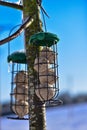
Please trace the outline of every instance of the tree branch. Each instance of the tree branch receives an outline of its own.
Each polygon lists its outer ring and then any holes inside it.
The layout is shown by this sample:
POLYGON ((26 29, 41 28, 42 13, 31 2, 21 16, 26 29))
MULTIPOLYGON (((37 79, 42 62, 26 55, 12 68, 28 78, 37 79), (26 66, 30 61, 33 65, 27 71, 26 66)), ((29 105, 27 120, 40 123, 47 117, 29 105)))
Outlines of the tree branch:
POLYGON ((10 36, 0 41, 0 45, 6 44, 5 43, 10 41, 17 37, 19 35, 21 35, 19 34, 23 32, 22 31, 32 24, 33 20, 34 21, 32 16, 28 17, 17 31, 10 36))
POLYGON ((19 5, 14 3, 2 1, 0 1, 0 5, 6 6, 20 10, 23 10, 23 6, 21 5, 19 5))

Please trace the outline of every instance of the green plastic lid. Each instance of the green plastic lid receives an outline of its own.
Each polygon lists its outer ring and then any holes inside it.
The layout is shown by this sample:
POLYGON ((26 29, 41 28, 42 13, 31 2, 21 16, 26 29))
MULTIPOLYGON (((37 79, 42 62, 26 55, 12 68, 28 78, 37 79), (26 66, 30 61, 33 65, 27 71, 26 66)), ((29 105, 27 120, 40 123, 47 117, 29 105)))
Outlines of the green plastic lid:
POLYGON ((8 62, 19 63, 25 64, 27 62, 26 57, 26 56, 25 52, 22 52, 19 51, 15 52, 8 56, 7 59, 8 62))
POLYGON ((49 47, 55 44, 59 41, 59 39, 56 34, 51 33, 47 32, 40 32, 38 33, 37 33, 31 36, 29 42, 30 44, 34 44, 40 46, 48 46, 49 47))

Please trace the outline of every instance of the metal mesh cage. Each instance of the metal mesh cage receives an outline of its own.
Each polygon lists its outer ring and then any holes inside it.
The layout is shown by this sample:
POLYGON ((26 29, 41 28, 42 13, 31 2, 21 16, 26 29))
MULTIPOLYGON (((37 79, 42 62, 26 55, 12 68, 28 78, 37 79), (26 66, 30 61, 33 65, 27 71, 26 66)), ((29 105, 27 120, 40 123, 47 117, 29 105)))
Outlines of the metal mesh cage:
MULTIPOLYGON (((48 33, 40 32, 42 33, 38 33, 34 35, 30 38, 29 45, 34 47, 31 48, 34 48, 34 56, 32 52, 32 57, 35 57, 34 58, 32 63, 32 67, 33 65, 32 69, 34 69, 33 74, 34 72, 34 77, 33 82, 35 93, 40 100, 41 102, 45 102, 48 106, 49 103, 49 105, 54 103, 55 104, 57 103, 58 105, 58 99, 59 89, 59 85, 58 68, 58 57, 57 42, 59 41, 58 37, 54 34, 50 33, 48 33)), ((28 50, 31 51, 32 51, 32 49, 28 50)), ((31 65, 30 64, 30 68, 31 70, 31 65)), ((30 76, 29 77, 30 79, 30 76)))
POLYGON ((13 112, 18 116, 16 117, 9 117, 12 119, 26 119, 24 120, 28 119, 24 116, 27 115, 29 113, 29 109, 28 96, 28 75, 27 71, 26 56, 24 52, 16 52, 12 53, 12 54, 8 56, 8 62, 11 62, 11 67, 12 65, 11 72, 11 77, 12 75, 11 79, 12 77, 11 82, 11 94, 10 92, 11 100, 10 105, 12 112, 13 112))

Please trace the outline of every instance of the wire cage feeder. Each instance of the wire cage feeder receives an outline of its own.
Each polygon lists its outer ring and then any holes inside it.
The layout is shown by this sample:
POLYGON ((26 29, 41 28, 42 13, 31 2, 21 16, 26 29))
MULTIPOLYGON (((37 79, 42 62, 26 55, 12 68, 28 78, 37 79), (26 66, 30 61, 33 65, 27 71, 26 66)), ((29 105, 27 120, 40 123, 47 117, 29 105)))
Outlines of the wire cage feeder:
POLYGON ((15 52, 9 55, 7 59, 10 64, 11 62, 11 90, 10 97, 11 95, 10 107, 12 111, 13 112, 17 115, 19 116, 15 117, 10 117, 8 118, 15 119, 26 119, 24 120, 28 119, 23 117, 27 114, 28 114, 29 111, 28 106, 29 106, 28 103, 28 75, 27 71, 26 56, 25 52, 21 51, 17 51, 19 52, 15 52))
POLYGON ((47 32, 41 32, 37 33, 31 36, 29 41, 29 45, 34 47, 34 55, 32 52, 32 49, 30 50, 34 58, 33 63, 32 61, 34 71, 37 73, 33 75, 35 76, 34 79, 35 79, 34 83, 34 87, 35 93, 40 100, 41 101, 45 103, 47 107, 48 106, 53 105, 58 105, 59 103, 58 97, 59 91, 59 85, 58 68, 58 56, 57 43, 59 40, 59 39, 56 34, 51 33, 47 32))
POLYGON ((59 103, 58 98, 59 90, 59 86, 58 67, 58 56, 57 43, 59 40, 57 36, 57 35, 51 33, 45 32, 40 32, 31 36, 29 42, 29 47, 33 48, 34 49, 29 49, 29 55, 27 60, 25 52, 19 52, 21 51, 15 52, 13 53, 8 56, 8 60, 9 64, 11 62, 12 69, 11 70, 11 94, 10 92, 11 100, 11 104, 10 102, 11 110, 18 116, 16 117, 11 117, 11 119, 25 119, 25 120, 29 118, 30 117, 26 118, 25 115, 29 114, 29 101, 30 97, 29 89, 31 86, 32 83, 34 87, 34 93, 39 99, 39 101, 46 104, 46 106, 54 105, 58 105, 59 103), (34 77, 32 81, 31 79, 31 75, 32 76, 34 77), (28 66, 27 64, 28 62, 28 66))

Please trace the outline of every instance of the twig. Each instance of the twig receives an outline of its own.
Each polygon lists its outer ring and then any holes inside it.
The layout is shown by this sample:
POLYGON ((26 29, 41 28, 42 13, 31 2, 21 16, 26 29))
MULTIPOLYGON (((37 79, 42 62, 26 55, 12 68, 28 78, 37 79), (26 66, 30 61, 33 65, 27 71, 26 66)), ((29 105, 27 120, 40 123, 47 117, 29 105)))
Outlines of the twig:
POLYGON ((20 10, 23 10, 23 6, 21 5, 19 5, 14 3, 2 1, 0 1, 0 5, 6 6, 20 10))
POLYGON ((17 37, 19 35, 21 34, 19 33, 22 33, 24 29, 25 29, 31 25, 33 21, 34 21, 32 16, 30 16, 30 17, 25 20, 25 21, 20 27, 17 31, 10 36, 0 41, 0 45, 6 44, 5 43, 10 41, 17 37))

